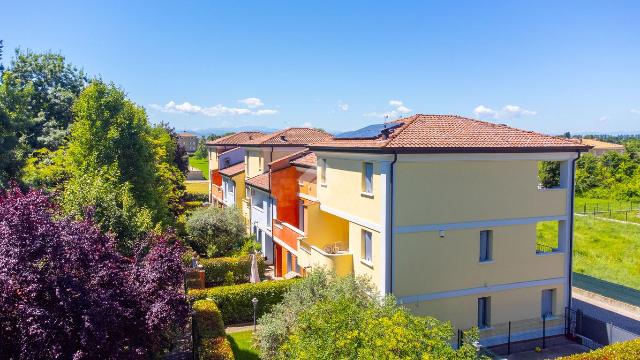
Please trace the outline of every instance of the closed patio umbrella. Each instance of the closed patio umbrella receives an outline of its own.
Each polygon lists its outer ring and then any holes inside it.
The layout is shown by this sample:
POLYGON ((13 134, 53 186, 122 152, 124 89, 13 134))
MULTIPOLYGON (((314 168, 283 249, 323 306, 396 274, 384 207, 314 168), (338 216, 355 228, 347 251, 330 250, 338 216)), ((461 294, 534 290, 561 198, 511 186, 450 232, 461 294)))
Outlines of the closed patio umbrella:
POLYGON ((256 254, 255 253, 251 255, 251 263, 250 282, 252 283, 256 283, 260 282, 258 267, 256 254))

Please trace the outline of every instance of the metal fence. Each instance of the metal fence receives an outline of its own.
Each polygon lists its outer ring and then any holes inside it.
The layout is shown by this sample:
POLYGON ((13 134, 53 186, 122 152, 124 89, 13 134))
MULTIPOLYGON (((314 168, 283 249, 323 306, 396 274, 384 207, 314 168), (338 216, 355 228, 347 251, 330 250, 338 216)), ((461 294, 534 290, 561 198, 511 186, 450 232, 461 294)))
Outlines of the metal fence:
POLYGON ((586 315, 580 310, 565 308, 565 331, 566 335, 579 339, 584 346, 594 349, 615 343, 632 340, 640 337, 639 335, 588 315, 586 315))

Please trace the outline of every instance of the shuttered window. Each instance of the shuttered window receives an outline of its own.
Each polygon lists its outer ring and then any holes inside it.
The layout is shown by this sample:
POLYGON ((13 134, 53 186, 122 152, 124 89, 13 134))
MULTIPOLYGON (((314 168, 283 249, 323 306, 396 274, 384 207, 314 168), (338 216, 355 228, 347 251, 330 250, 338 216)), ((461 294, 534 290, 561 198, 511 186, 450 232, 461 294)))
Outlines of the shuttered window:
POLYGON ((483 297, 478 299, 478 328, 482 329, 490 327, 490 297, 483 297))
POLYGON ((493 230, 481 230, 480 233, 480 248, 479 261, 483 262, 492 261, 492 246, 493 230))

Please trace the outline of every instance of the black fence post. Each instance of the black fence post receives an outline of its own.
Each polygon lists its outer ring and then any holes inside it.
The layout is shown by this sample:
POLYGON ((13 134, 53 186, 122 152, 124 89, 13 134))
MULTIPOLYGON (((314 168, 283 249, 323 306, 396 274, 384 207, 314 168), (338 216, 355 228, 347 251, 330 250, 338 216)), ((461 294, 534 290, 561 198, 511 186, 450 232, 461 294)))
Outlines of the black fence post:
POLYGON ((507 350, 509 356, 511 353, 511 321, 509 321, 508 324, 508 337, 507 350))
POLYGON ((458 329, 457 333, 458 337, 457 341, 458 345, 458 349, 460 349, 462 345, 463 339, 463 334, 462 330, 458 329))

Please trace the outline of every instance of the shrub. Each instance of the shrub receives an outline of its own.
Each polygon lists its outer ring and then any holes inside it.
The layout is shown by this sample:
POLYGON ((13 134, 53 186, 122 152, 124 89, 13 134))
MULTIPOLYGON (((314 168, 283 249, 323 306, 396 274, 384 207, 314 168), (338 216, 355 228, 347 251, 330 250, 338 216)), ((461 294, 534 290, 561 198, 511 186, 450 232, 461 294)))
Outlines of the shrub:
POLYGON ((225 333, 224 325, 220 311, 214 301, 208 300, 199 300, 194 302, 193 309, 195 312, 195 320, 194 324, 197 328, 198 339, 196 344, 200 359, 211 360, 229 360, 234 359, 232 350, 230 344, 226 338, 225 333))
POLYGON ((244 218, 239 209, 231 208, 220 208, 212 206, 211 207, 195 209, 189 217, 186 224, 186 230, 188 237, 188 242, 195 251, 202 255, 210 257, 228 255, 232 251, 239 248, 243 245, 246 233, 244 218))
POLYGON ((225 334, 224 323, 219 308, 213 300, 199 300, 194 302, 193 309, 195 312, 195 323, 197 324, 198 334, 201 338, 213 338, 227 335, 225 334))
POLYGON ((210 298, 217 304, 222 314, 224 323, 227 324, 234 324, 253 321, 253 306, 251 301, 254 297, 258 299, 257 312, 257 318, 268 312, 277 304, 281 302, 285 293, 287 292, 291 285, 296 283, 300 279, 290 279, 292 280, 269 281, 254 284, 250 283, 237 285, 216 287, 204 289, 193 289, 188 292, 189 296, 197 300, 210 298))
POLYGON ((217 337, 215 338, 207 339, 203 339, 200 348, 199 355, 199 359, 204 360, 234 360, 234 355, 229 340, 225 337, 217 337))
POLYGON ((611 359, 622 360, 631 360, 640 359, 640 339, 613 344, 587 353, 573 355, 559 358, 559 360, 607 360, 611 359))
MULTIPOLYGON (((207 259, 200 259, 199 262, 202 265, 206 275, 206 281, 209 286, 221 285, 225 283, 226 277, 229 272, 233 272, 233 277, 234 283, 245 283, 249 281, 251 264, 251 259, 249 255, 238 257, 226 257, 207 259)), ((258 267, 260 278, 264 277, 266 266, 262 257, 258 257, 258 267)))

